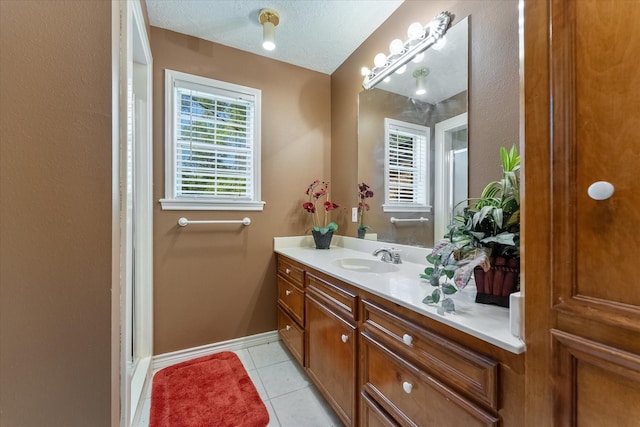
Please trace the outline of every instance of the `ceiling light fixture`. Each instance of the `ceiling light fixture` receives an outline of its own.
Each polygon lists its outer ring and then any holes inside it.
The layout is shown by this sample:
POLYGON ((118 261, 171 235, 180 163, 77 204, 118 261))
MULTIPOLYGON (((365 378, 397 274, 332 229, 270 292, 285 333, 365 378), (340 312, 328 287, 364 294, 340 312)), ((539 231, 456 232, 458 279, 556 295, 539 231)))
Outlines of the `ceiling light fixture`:
POLYGON ((426 93, 426 77, 429 73, 429 68, 425 67, 418 67, 413 73, 413 75, 416 79, 416 88, 415 95, 422 95, 426 93))
POLYGON ((272 9, 262 9, 259 14, 259 21, 263 28, 263 48, 270 51, 275 49, 275 28, 279 23, 279 16, 278 12, 272 9))

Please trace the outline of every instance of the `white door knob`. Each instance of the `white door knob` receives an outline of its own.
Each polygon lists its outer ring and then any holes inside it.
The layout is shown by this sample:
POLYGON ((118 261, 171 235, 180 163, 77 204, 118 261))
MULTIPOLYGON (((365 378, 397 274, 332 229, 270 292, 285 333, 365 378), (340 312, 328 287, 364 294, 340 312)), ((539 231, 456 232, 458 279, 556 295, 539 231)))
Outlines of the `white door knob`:
POLYGON ((349 335, 343 334, 341 337, 342 342, 345 343, 347 342, 349 337, 347 336, 349 335))
POLYGON ((407 334, 404 334, 403 337, 403 342, 408 345, 412 345, 412 343, 413 339, 411 335, 407 334))
POLYGON ((613 195, 614 191, 614 187, 611 183, 604 181, 598 181, 591 184, 588 189, 588 194, 592 199, 597 200, 605 200, 609 198, 613 195))
POLYGON ((292 292, 292 291, 287 289, 286 291, 285 289, 285 295, 287 295, 287 296, 291 294, 292 292))
POLYGON ((287 331, 291 330, 291 326, 290 325, 286 325, 286 329, 287 331))
POLYGON ((288 268, 286 268, 285 272, 287 273, 285 274, 290 274, 291 270, 288 268))
POLYGON ((406 392, 404 393, 410 394, 412 391, 412 387, 413 387, 411 383, 405 381, 405 382, 402 383, 403 389, 406 392))

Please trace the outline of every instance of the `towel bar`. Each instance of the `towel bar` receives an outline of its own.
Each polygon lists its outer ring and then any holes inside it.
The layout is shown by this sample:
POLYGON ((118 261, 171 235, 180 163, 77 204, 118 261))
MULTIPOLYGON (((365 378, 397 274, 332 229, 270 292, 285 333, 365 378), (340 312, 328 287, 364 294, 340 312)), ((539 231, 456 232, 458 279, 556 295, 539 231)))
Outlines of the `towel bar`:
POLYGON ((251 221, 250 218, 246 217, 241 220, 189 220, 184 217, 178 218, 178 226, 184 227, 189 224, 242 224, 246 226, 250 225, 251 221))
POLYGON ((391 217, 389 221, 393 224, 400 222, 418 222, 422 223, 428 221, 428 218, 421 217, 419 218, 413 218, 401 219, 393 217, 391 217))

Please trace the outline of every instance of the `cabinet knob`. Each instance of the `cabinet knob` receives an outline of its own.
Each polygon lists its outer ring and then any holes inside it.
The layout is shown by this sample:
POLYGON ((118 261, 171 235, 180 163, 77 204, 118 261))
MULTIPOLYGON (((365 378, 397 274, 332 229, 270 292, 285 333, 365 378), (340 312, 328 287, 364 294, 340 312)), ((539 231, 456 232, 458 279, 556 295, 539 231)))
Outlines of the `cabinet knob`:
POLYGON ((287 289, 286 291, 285 289, 285 295, 289 296, 292 292, 292 291, 287 289))
POLYGON ((288 331, 291 330, 291 326, 290 325, 286 325, 285 329, 288 331))
POLYGON ((291 270, 288 268, 285 269, 286 274, 290 274, 291 270))
POLYGON ((408 334, 404 334, 402 340, 403 338, 403 342, 408 345, 412 345, 413 338, 412 336, 408 334))
POLYGON ((588 194, 592 199, 597 200, 605 200, 609 198, 613 195, 614 191, 614 187, 611 183, 604 181, 598 181, 591 184, 588 189, 588 194))
POLYGON ((344 334, 342 334, 341 339, 343 343, 346 343, 347 342, 349 338, 348 335, 344 334))
POLYGON ((404 389, 405 393, 409 394, 413 391, 412 390, 413 387, 411 383, 405 381, 405 382, 402 383, 403 391, 404 389))

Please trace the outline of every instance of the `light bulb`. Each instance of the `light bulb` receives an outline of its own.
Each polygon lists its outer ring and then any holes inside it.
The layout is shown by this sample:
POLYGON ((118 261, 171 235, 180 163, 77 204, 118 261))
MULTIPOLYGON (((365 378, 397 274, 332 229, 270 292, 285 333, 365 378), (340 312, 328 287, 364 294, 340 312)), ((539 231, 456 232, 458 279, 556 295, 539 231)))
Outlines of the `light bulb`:
POLYGON ((383 67, 386 63, 386 55, 382 53, 378 53, 374 58, 374 63, 376 67, 383 67))
POLYGON ((396 74, 400 75, 404 73, 406 71, 407 67, 408 66, 404 65, 400 67, 396 72, 396 74))
POLYGON ((389 48, 390 52, 392 55, 396 55, 401 53, 404 47, 404 46, 403 42, 399 39, 394 39, 390 44, 389 48))
POLYGON ((364 65, 361 69, 361 75, 363 76, 367 76, 370 72, 369 68, 365 66, 364 65))
POLYGON ((410 40, 416 40, 423 36, 424 30, 422 25, 418 22, 413 22, 408 28, 407 34, 410 40))

